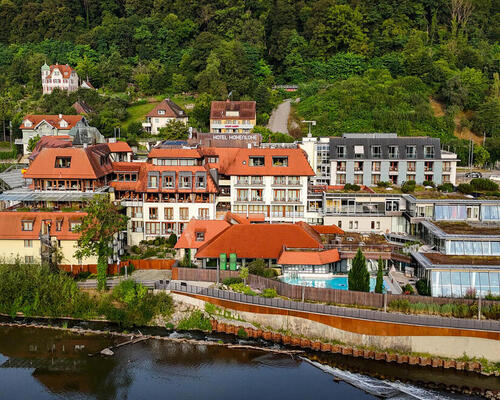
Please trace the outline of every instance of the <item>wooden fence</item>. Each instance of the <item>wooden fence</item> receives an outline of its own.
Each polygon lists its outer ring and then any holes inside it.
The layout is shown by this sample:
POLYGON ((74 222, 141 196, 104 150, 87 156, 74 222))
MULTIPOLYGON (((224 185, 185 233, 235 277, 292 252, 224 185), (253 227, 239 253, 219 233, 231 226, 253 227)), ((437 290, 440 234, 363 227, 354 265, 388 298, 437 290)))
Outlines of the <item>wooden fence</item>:
MULTIPOLYGON (((177 261, 174 259, 142 259, 138 260, 128 260, 120 263, 120 267, 116 264, 109 264, 107 272, 108 275, 114 275, 120 273, 119 268, 123 268, 126 264, 128 266, 132 264, 136 270, 148 270, 152 269, 159 270, 170 270, 177 261)), ((59 265, 59 269, 76 275, 81 272, 88 272, 92 274, 97 274, 97 264, 78 265, 80 264, 73 265, 69 264, 59 265)))
MULTIPOLYGON (((308 287, 288 284, 283 282, 254 275, 249 275, 247 282, 251 287, 261 290, 267 288, 274 288, 279 295, 293 299, 303 299, 307 301, 314 301, 333 304, 357 305, 367 307, 380 308, 384 308, 384 294, 372 293, 333 289, 308 287)), ((175 267, 172 270, 172 279, 175 280, 215 282, 217 271, 212 269, 180 268, 175 267)), ((477 300, 470 299, 437 297, 410 295, 403 295, 387 294, 387 304, 394 300, 399 300, 404 299, 414 303, 432 303, 441 305, 451 303, 469 304, 477 303, 477 300)), ((220 271, 220 280, 230 277, 236 277, 240 275, 237 271, 220 271)), ((482 300, 483 306, 498 304, 498 302, 482 300)))

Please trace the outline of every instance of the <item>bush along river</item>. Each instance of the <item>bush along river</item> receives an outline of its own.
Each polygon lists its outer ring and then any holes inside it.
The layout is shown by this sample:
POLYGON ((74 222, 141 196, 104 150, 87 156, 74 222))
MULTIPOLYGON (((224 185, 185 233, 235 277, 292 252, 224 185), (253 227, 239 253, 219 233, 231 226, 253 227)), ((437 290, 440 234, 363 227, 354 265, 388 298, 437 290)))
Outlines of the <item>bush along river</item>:
POLYGON ((0 399, 59 399, 63 398, 94 399, 142 399, 162 397, 176 399, 278 399, 338 398, 345 399, 471 399, 489 395, 500 387, 499 377, 489 377, 463 371, 452 371, 410 366, 393 365, 377 361, 311 351, 285 354, 286 348, 258 339, 241 339, 232 335, 213 333, 168 331, 164 328, 146 328, 132 332, 121 332, 116 325, 99 322, 84 322, 73 320, 17 319, 14 326, 10 318, 0 318, 0 399), (118 347, 113 346, 129 341, 133 334, 134 338, 153 337, 118 347), (112 349, 109 356, 101 355, 101 349, 112 349), (455 393, 460 389, 465 389, 466 394, 455 393))

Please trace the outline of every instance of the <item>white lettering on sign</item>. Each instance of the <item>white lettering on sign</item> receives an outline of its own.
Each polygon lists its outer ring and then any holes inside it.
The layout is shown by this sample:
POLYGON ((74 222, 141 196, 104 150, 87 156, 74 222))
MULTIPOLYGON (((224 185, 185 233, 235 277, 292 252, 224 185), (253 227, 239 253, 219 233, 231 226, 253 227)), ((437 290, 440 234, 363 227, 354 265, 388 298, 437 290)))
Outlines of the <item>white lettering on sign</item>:
POLYGON ((224 134, 214 134, 213 137, 214 140, 241 140, 252 141, 256 141, 259 139, 258 135, 237 134, 232 134, 228 135, 224 134))

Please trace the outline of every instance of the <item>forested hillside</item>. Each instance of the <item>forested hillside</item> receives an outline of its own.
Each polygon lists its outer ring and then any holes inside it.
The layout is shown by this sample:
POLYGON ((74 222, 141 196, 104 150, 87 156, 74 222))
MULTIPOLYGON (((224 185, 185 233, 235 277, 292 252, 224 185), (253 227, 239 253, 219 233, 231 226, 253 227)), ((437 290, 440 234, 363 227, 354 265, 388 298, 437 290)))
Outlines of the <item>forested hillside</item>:
POLYGON ((488 149, 494 159, 500 158, 500 83, 498 76, 500 65, 500 0, 367 0, 363 1, 307 0, 218 0, 0 0, 0 120, 16 120, 24 112, 64 112, 74 99, 41 99, 40 68, 43 63, 68 63, 76 68, 81 77, 89 77, 94 86, 113 97, 104 100, 90 94, 84 94, 99 112, 92 121, 108 134, 126 118, 126 107, 140 97, 188 92, 199 95, 192 121, 201 127, 206 125, 207 105, 211 99, 224 99, 230 91, 234 99, 254 99, 258 102, 259 122, 263 125, 280 95, 271 90, 274 84, 299 83, 301 100, 297 110, 300 117, 317 119, 319 123, 315 134, 339 134, 345 131, 395 131, 401 134, 426 134, 440 137, 454 148, 466 147, 463 142, 453 137, 453 130, 468 129, 481 137, 486 133, 488 149), (444 115, 436 115, 429 103, 430 98, 442 105, 444 115))

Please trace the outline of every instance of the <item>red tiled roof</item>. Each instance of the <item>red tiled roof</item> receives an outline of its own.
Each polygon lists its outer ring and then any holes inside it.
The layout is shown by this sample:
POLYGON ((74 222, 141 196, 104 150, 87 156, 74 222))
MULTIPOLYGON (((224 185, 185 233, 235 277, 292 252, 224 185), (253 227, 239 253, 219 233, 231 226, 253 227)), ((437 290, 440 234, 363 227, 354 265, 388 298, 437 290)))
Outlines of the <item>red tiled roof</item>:
POLYGON ((84 118, 82 115, 61 115, 61 117, 58 115, 33 115, 29 114, 29 115, 24 116, 23 121, 18 129, 25 130, 33 130, 43 121, 45 121, 52 126, 60 130, 69 130, 73 128, 76 124, 78 122, 84 118), (27 119, 32 123, 32 127, 28 127, 24 124, 27 119), (60 124, 62 120, 67 122, 67 127, 61 127, 60 124))
POLYGON ((323 265, 339 261, 340 257, 337 249, 329 249, 331 250, 320 251, 284 250, 281 254, 277 262, 278 264, 283 265, 323 265))
POLYGON ((211 106, 210 119, 227 119, 225 118, 234 119, 245 119, 252 120, 256 118, 256 101, 212 101, 211 106), (238 111, 240 116, 226 116, 226 111, 238 111))
POLYGON ((311 225, 312 229, 314 229, 317 233, 322 234, 344 234, 345 232, 337 226, 335 225, 311 225))
POLYGON ((51 78, 52 74, 55 69, 58 69, 64 78, 66 79, 70 77, 72 72, 76 71, 71 67, 68 64, 64 65, 59 64, 55 64, 50 66, 50 74, 45 78, 51 78))
POLYGON ((184 118, 188 116, 186 114, 183 109, 168 98, 161 102, 151 111, 145 117, 168 118, 184 118), (160 109, 166 112, 163 114, 159 114, 160 109))
POLYGON ((191 219, 185 228, 175 246, 176 249, 188 248, 197 249, 231 225, 223 220, 205 220, 191 219), (196 232, 200 231, 204 232, 204 241, 196 241, 196 232))
POLYGON ((232 224, 236 223, 239 224, 248 224, 254 222, 264 222, 266 217, 265 214, 259 213, 252 213, 247 216, 246 214, 238 213, 227 212, 225 216, 225 220, 232 224))
POLYGON ((84 148, 79 147, 59 148, 43 148, 30 166, 25 174, 25 178, 85 179, 96 179, 113 172, 112 164, 109 160, 109 149, 106 144, 98 144, 84 148), (70 168, 56 168, 56 157, 71 157, 70 168), (108 163, 101 165, 101 156, 107 157, 108 163))
POLYGON ((219 162, 216 164, 209 164, 219 169, 219 174, 230 175, 271 176, 314 176, 315 174, 307 160, 305 152, 301 148, 283 149, 257 148, 207 148, 200 151, 206 156, 210 155, 219 157, 219 162), (288 157, 288 166, 272 166, 272 160, 273 156, 284 156, 288 157), (250 156, 264 156, 264 166, 249 166, 249 162, 250 156))
POLYGON ((114 153, 123 152, 132 152, 132 150, 128 144, 127 142, 122 141, 118 141, 114 143, 108 143, 108 147, 110 151, 110 152, 114 153))
POLYGON ((79 114, 90 114, 94 111, 86 102, 82 100, 77 100, 72 106, 76 111, 79 114))
POLYGON ((29 157, 29 160, 32 161, 34 160, 43 148, 53 148, 72 147, 72 138, 67 135, 59 135, 57 136, 42 136, 35 146, 35 147, 29 157))
POLYGON ((294 248, 323 248, 321 242, 316 240, 299 225, 295 224, 237 224, 230 227, 225 230, 201 247, 196 254, 196 258, 218 258, 221 253, 236 253, 238 258, 254 258, 277 259, 282 251, 284 246, 294 248))
POLYGON ((155 158, 194 158, 198 159, 202 157, 198 149, 184 148, 153 148, 148 155, 148 159, 155 158))
POLYGON ((0 212, 0 239, 34 239, 38 240, 43 220, 51 220, 51 236, 54 236, 61 240, 76 240, 80 237, 79 233, 71 232, 69 221, 77 221, 82 219, 87 214, 83 212, 25 212, 8 211, 4 212, 0 212), (22 231, 22 221, 33 221, 33 231, 22 231), (57 231, 56 220, 63 220, 61 231, 57 231))

